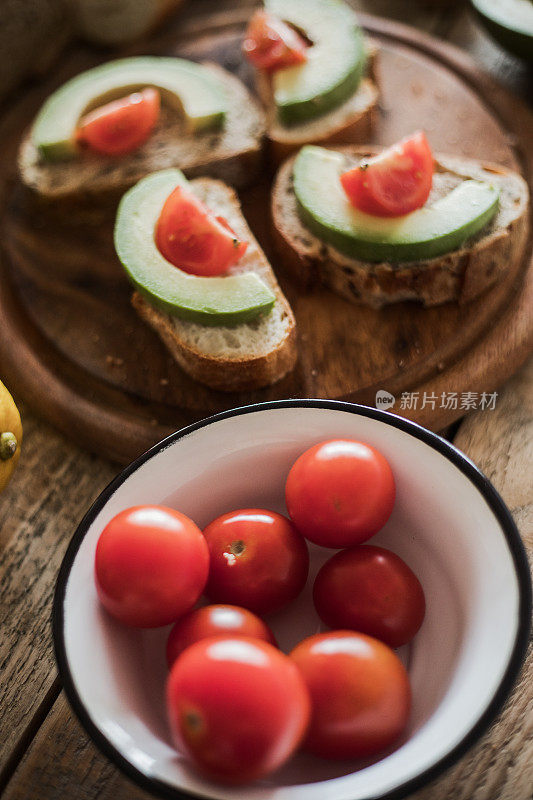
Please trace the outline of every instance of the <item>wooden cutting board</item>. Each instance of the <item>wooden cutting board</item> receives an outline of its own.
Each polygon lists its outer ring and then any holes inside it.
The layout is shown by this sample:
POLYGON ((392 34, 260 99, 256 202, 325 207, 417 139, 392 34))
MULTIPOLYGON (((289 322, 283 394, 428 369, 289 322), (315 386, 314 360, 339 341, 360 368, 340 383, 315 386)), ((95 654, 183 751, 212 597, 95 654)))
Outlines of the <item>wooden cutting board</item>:
MULTIPOLYGON (((464 308, 451 304, 427 310, 409 302, 379 311, 355 306, 325 290, 303 295, 284 276, 272 248, 269 231, 269 197, 271 176, 267 168, 261 183, 241 194, 245 215, 270 258, 296 314, 299 333, 299 361, 295 372, 273 387, 255 392, 229 394, 212 391, 191 380, 177 367, 155 335, 136 317, 129 304, 130 288, 112 250, 112 215, 51 220, 26 205, 16 181, 14 166, 19 138, 45 96, 70 76, 103 60, 102 54, 79 49, 69 54, 49 82, 38 86, 10 111, 9 124, 1 129, 3 158, 0 175, 3 210, 0 262, 0 374, 13 391, 27 400, 40 415, 87 448, 122 462, 130 460, 166 434, 194 420, 234 406, 288 397, 328 397, 374 405, 378 389, 397 397, 392 409, 437 431, 465 413, 469 391, 471 408, 515 372, 531 349, 533 334, 533 264, 530 240, 525 258, 504 282, 464 308), (402 408, 401 394, 412 393, 411 408, 402 408)), ((425 128, 434 150, 481 158, 520 170, 533 186, 533 115, 520 101, 503 90, 455 48, 400 24, 362 15, 363 26, 379 45, 382 94, 380 116, 372 141, 386 145, 418 128, 425 128)), ((249 8, 190 19, 136 50, 217 61, 251 83, 250 71, 240 56, 240 43, 249 8)))

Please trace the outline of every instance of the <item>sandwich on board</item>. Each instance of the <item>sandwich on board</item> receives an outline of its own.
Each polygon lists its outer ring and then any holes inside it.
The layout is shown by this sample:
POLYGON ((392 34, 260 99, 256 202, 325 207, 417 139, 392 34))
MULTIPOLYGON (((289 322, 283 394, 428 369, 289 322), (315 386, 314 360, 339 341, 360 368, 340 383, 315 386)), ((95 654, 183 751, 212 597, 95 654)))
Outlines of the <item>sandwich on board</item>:
POLYGON ((451 301, 468 302, 502 279, 523 256, 528 234, 529 191, 523 177, 507 169, 464 158, 432 154, 424 134, 419 132, 387 149, 347 146, 334 150, 308 145, 280 168, 272 194, 273 230, 281 260, 302 286, 320 282, 352 302, 378 307, 406 300, 418 300, 429 307, 451 301))
POLYGON ((108 195, 117 197, 147 174, 164 168, 178 167, 189 177, 204 175, 221 179, 239 188, 253 181, 260 171, 262 144, 265 128, 264 114, 257 102, 239 79, 217 65, 193 63, 184 59, 146 56, 112 61, 78 75, 56 90, 43 105, 21 146, 19 154, 19 169, 24 184, 41 198, 52 202, 77 200, 85 196, 97 201, 108 195))
POLYGON ((250 21, 243 43, 243 51, 255 68, 257 89, 267 110, 267 134, 270 154, 277 163, 306 143, 367 142, 370 137, 379 95, 376 77, 377 47, 365 38, 354 12, 348 5, 337 0, 265 0, 263 9, 256 12, 250 21))
POLYGON ((235 192, 220 181, 204 178, 188 181, 180 171, 172 169, 151 174, 128 191, 120 202, 115 228, 115 245, 118 256, 136 290, 132 302, 137 312, 158 334, 180 366, 193 378, 213 388, 225 391, 251 390, 275 383, 293 369, 296 359, 296 328, 293 313, 278 285, 271 267, 244 219, 235 192))
POLYGON ((23 182, 38 196, 52 202, 123 195, 115 223, 115 248, 135 291, 132 301, 137 312, 157 333, 179 365, 196 380, 221 391, 257 389, 279 381, 295 366, 296 354, 296 320, 264 254, 245 221, 234 189, 252 182, 259 172, 265 135, 274 161, 292 154, 280 168, 271 197, 273 230, 281 261, 303 287, 324 285, 351 301, 376 307, 411 299, 427 305, 469 301, 499 281, 522 258, 527 238, 528 189, 523 179, 512 171, 468 159, 433 154, 422 131, 386 149, 367 145, 379 94, 375 78, 376 48, 364 38, 353 10, 341 0, 265 0, 264 7, 253 15, 243 39, 243 50, 256 69, 257 86, 265 111, 237 78, 216 65, 194 63, 183 59, 146 56, 122 59, 94 68, 68 81, 44 103, 20 149, 19 162, 23 182))

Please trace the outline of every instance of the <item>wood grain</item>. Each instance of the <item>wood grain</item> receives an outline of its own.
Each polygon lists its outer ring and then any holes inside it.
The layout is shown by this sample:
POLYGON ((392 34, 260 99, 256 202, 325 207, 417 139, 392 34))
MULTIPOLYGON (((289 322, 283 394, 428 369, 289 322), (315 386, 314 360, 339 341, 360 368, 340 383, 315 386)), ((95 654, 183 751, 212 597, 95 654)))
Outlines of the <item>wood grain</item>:
MULTIPOLYGON (((129 303, 130 287, 112 251, 112 214, 48 219, 19 189, 11 193, 3 229, 4 256, 1 266, 0 305, 5 321, 5 334, 0 343, 0 358, 6 378, 48 421, 76 435, 81 444, 102 454, 127 462, 174 428, 229 407, 290 396, 321 396, 373 403, 377 388, 399 395, 403 391, 427 390, 429 394, 454 370, 453 391, 491 391, 523 361, 530 347, 533 325, 528 309, 533 301, 533 282, 522 277, 529 261, 510 265, 505 281, 468 306, 447 305, 429 310, 405 303, 379 311, 353 305, 325 290, 303 295, 284 275, 273 251, 268 221, 270 182, 267 178, 242 196, 244 213, 273 263, 296 314, 299 330, 300 362, 295 372, 273 387, 252 393, 220 393, 197 384, 180 370, 156 336, 135 315, 129 303), (477 370, 476 387, 470 376, 477 370)), ((497 88, 450 48, 400 25, 369 17, 362 21, 381 43, 382 113, 374 135, 377 143, 389 143, 421 125, 425 126, 436 151, 451 151, 495 161, 533 173, 527 138, 533 135, 533 116, 497 88)), ((177 52, 187 57, 215 59, 249 81, 249 70, 238 56, 240 37, 250 10, 232 5, 229 10, 185 19, 186 34, 167 31, 149 46, 157 52, 177 52)), ((461 409, 442 408, 438 414, 420 406, 409 413, 413 419, 429 427, 446 426, 460 415, 461 409)), ((87 66, 87 53, 73 54, 64 67, 69 74, 87 66)), ((18 142, 16 129, 5 140, 6 151, 14 155, 18 142)), ((30 120, 26 106, 20 120, 30 120)))
POLYGON ((54 699, 55 672, 49 618, 56 575, 74 526, 85 509, 110 480, 116 469, 111 465, 97 460, 67 442, 64 437, 37 423, 23 408, 24 443, 20 461, 11 483, 0 499, 0 671, 0 787, 3 772, 9 769, 20 748, 20 742, 41 714, 41 704, 54 699))
POLYGON ((28 751, 26 756, 2 796, 2 800, 29 800, 37 790, 41 800, 63 799, 90 800, 147 800, 152 796, 137 787, 115 769, 86 737, 77 720, 73 717, 65 697, 61 694, 28 751))

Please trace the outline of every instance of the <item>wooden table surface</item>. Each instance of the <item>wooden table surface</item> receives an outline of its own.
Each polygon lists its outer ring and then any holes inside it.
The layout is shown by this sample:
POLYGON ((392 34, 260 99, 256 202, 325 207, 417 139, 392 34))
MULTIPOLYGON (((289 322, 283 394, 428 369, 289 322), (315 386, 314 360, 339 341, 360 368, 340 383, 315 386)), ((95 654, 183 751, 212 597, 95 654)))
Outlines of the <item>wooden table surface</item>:
MULTIPOLYGON (((90 503, 117 472, 117 466, 86 453, 34 417, 30 409, 22 406, 25 435, 21 460, 11 485, 0 499, 0 793, 2 800, 147 800, 148 796, 123 777, 94 747, 69 709, 58 678, 52 650, 50 615, 53 590, 59 565, 75 526, 90 503)), ((495 411, 476 411, 462 422, 453 441, 489 476, 511 509, 531 556, 533 552, 533 505, 531 473, 533 458, 533 359, 500 391, 495 411)), ((533 793, 533 654, 532 650, 514 692, 491 729, 457 765, 414 796, 418 800, 529 800, 533 793)), ((462 3, 416 2, 412 0, 369 0, 357 3, 363 11, 387 15, 414 25, 462 46, 507 87, 533 102, 533 72, 494 45, 475 23, 462 3)), ((204 0, 194 0, 196 9, 204 0)))

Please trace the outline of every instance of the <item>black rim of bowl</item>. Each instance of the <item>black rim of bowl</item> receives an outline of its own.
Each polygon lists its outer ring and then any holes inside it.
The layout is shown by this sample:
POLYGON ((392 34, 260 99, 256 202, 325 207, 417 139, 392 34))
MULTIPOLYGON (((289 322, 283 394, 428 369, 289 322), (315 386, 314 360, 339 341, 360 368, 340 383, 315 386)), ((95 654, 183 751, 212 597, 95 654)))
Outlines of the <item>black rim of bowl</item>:
POLYGON ((69 574, 81 543, 94 519, 125 480, 151 458, 184 437, 199 429, 228 418, 261 411, 297 407, 341 411, 378 420, 409 434, 422 441, 451 461, 478 489, 497 519, 506 538, 513 560, 519 588, 519 620, 514 645, 504 674, 496 691, 487 707, 462 740, 448 753, 421 773, 384 794, 365 797, 364 800, 399 800, 434 779, 464 755, 486 730, 503 706, 517 678, 527 650, 531 620, 532 587, 528 561, 524 547, 515 523, 503 500, 485 475, 459 450, 436 434, 406 419, 378 409, 344 402, 313 399, 295 399, 260 403, 237 408, 209 417, 179 430, 159 442, 124 469, 102 492, 84 516, 71 539, 59 571, 54 598, 52 617, 54 647, 61 680, 71 706, 85 730, 104 755, 127 776, 144 789, 167 800, 210 800, 213 795, 192 793, 145 774, 130 763, 109 741, 94 723, 76 690, 67 659, 64 636, 64 600, 69 574))

